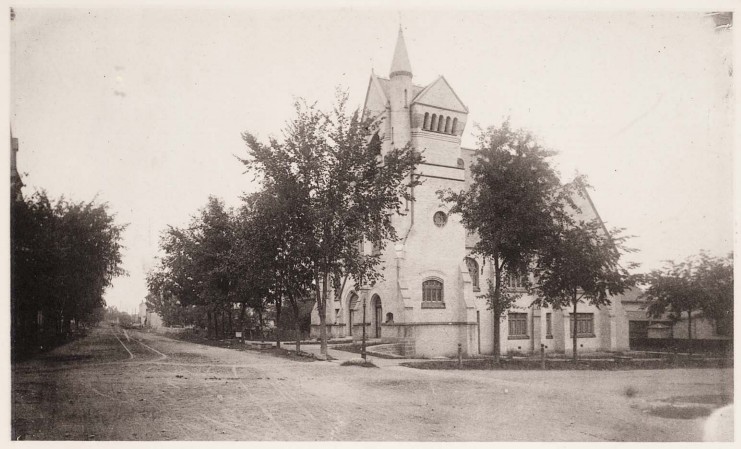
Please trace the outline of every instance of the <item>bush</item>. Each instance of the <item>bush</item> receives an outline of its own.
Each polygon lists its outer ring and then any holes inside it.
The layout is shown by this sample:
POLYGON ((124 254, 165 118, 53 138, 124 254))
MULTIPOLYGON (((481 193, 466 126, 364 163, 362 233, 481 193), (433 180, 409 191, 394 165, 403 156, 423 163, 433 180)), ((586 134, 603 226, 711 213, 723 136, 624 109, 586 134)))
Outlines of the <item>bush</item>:
POLYGON ((352 359, 341 363, 341 366, 358 366, 366 368, 379 368, 369 360, 364 360, 361 358, 359 359, 352 359))

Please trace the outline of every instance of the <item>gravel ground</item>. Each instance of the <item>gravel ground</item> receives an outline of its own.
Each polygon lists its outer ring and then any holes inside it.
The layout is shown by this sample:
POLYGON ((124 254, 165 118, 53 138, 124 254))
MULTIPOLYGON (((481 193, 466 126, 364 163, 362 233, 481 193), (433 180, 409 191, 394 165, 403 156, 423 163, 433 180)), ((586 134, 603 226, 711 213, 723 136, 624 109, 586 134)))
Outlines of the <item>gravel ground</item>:
POLYGON ((88 336, 33 359, 12 365, 12 438, 32 440, 234 440, 457 441, 700 441, 707 411, 721 406, 733 397, 733 369, 681 369, 614 371, 431 371, 384 364, 380 369, 340 366, 339 362, 305 362, 289 360, 254 351, 238 351, 173 340, 156 334, 99 327, 88 336))

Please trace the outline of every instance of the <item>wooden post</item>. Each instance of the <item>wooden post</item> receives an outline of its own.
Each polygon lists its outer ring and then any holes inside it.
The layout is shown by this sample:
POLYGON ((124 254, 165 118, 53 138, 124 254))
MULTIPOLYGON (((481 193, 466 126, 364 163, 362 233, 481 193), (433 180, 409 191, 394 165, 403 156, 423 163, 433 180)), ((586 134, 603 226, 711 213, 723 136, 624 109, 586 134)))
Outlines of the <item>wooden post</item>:
POLYGON ((460 343, 458 343, 458 369, 462 369, 462 344, 460 343))
POLYGON ((544 371, 546 369, 545 354, 545 345, 541 343, 541 367, 544 371))

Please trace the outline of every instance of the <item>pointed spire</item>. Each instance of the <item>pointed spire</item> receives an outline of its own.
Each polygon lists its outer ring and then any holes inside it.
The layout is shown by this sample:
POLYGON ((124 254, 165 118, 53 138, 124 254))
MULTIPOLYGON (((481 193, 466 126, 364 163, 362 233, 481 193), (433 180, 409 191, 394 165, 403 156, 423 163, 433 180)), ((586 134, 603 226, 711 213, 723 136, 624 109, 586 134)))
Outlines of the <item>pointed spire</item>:
POLYGON ((412 77, 412 73, 402 29, 400 25, 394 54, 390 71, 390 77, 393 77, 397 75, 404 75, 412 77))

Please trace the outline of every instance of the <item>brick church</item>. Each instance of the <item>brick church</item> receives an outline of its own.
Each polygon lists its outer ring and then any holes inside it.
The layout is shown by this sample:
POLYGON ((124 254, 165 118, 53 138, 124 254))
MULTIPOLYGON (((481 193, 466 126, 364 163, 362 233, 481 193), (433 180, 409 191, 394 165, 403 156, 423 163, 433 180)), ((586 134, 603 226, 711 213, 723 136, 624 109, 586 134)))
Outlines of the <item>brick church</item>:
MULTIPOLYGON (((394 346, 394 352, 407 356, 427 357, 456 355, 460 343, 465 355, 489 354, 493 352, 493 315, 481 295, 487 278, 493 278, 491 264, 469 254, 477 236, 469 235, 457 217, 449 214, 447 205, 441 203, 436 192, 442 189, 463 190, 470 182, 469 168, 475 156, 475 150, 461 148, 461 139, 467 123, 468 109, 442 75, 426 85, 415 84, 403 34, 400 28, 388 78, 371 74, 364 105, 364 110, 381 123, 380 132, 383 151, 410 144, 425 156, 416 173, 424 182, 413 191, 415 201, 408 203, 405 215, 394 216, 394 225, 400 240, 387 246, 382 255, 384 279, 365 292, 355 291, 349 281, 339 301, 329 301, 327 308, 327 325, 330 338, 351 337, 357 341, 362 337, 363 315, 362 295, 366 295, 366 336, 394 346)), ((534 297, 524 293, 517 305, 502 317, 500 342, 503 355, 510 351, 528 353, 546 345, 547 351, 566 352, 571 351, 571 315, 568 311, 529 307, 534 297)), ((623 350, 628 348, 627 320, 617 297, 612 306, 599 308, 580 304, 577 320, 578 343, 580 350, 623 350)), ((580 206, 586 218, 599 217, 587 195, 580 206)), ((312 312, 312 336, 318 336, 318 316, 316 309, 312 312)), ((517 279, 507 279, 510 288, 519 288, 517 279)))

